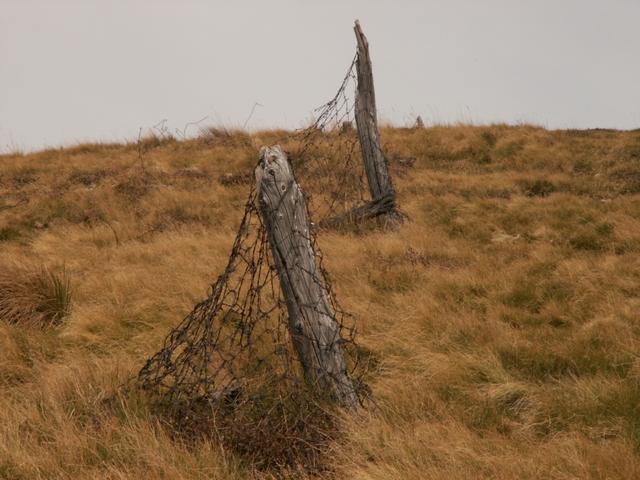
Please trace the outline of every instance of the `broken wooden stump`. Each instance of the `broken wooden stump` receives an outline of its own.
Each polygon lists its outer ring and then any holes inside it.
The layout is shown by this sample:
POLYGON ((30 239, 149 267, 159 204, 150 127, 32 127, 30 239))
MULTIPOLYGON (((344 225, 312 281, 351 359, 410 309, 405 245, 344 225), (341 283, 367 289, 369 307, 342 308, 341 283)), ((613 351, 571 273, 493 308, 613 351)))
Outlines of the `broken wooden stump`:
POLYGON ((377 116, 372 68, 369 52, 368 42, 357 20, 354 28, 357 41, 357 93, 355 103, 355 116, 360 144, 371 196, 373 200, 389 195, 395 198, 395 194, 384 155, 380 143, 380 136, 377 123, 377 116))
POLYGON ((323 220, 320 224, 321 227, 335 227, 345 223, 360 222, 386 215, 385 223, 396 225, 402 222, 405 217, 397 210, 396 195, 389 172, 388 163, 381 146, 378 126, 372 68, 369 52, 369 45, 357 19, 354 27, 357 43, 357 56, 356 60, 357 80, 357 87, 355 103, 355 116, 359 142, 371 199, 367 204, 359 206, 343 214, 323 220))

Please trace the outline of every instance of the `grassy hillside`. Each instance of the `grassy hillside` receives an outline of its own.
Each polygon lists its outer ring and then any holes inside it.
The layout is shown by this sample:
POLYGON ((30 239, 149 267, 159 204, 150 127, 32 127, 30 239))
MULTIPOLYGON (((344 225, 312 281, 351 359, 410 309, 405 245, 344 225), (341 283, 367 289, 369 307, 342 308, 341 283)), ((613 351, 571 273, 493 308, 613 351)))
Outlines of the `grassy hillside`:
MULTIPOLYGON (((572 478, 630 479, 640 477, 640 132, 590 131, 550 131, 528 126, 454 127, 382 130, 401 207, 411 220, 395 231, 367 227, 321 232, 318 239, 342 305, 357 317, 360 342, 374 353, 378 366, 371 383, 376 405, 343 422, 344 442, 333 447, 331 464, 337 478, 381 479, 572 478)), ((159 347, 166 333, 186 315, 224 268, 249 186, 242 174, 252 169, 257 155, 253 145, 270 144, 284 132, 265 132, 256 134, 212 135, 189 141, 146 139, 139 144, 89 145, 0 158, 0 479, 60 478, 250 478, 266 476, 213 441, 186 445, 174 440, 152 415, 143 399, 122 397, 106 401, 159 347)))

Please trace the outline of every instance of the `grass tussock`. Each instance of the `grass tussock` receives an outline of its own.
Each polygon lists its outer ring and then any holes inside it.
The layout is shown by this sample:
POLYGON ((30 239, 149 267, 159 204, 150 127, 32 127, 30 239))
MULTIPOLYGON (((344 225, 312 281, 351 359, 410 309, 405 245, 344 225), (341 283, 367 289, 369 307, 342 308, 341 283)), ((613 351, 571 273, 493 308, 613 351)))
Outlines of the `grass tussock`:
MULTIPOLYGON (((224 437, 213 435, 186 443, 163 424, 145 397, 117 394, 119 388, 160 345, 167 332, 199 301, 226 264, 258 153, 254 147, 281 141, 286 150, 300 147, 286 132, 209 132, 194 140, 152 139, 125 145, 90 145, 0 157, 0 205, 20 205, 0 210, 0 351, 0 478, 225 478, 301 478, 418 479, 621 479, 640 478, 640 273, 639 131, 551 131, 533 126, 460 126, 411 129, 384 128, 381 133, 402 210, 411 219, 392 231, 369 226, 321 231, 318 240, 342 306, 358 320, 359 344, 375 358, 375 374, 368 381, 375 405, 354 415, 327 419, 309 407, 308 431, 292 420, 291 412, 240 411, 224 437), (39 270, 12 267, 31 264, 64 265, 73 273, 73 310, 68 309, 68 282, 58 273, 58 284, 39 270), (57 329, 19 329, 11 323, 48 324, 63 321, 57 329), (296 461, 286 455, 300 448, 296 461)), ((298 171, 304 190, 315 203, 329 200, 320 183, 298 171)), ((331 157, 333 136, 325 134, 316 149, 331 164, 345 157, 331 157)), ((223 424, 203 425, 207 431, 223 432, 223 424)))
POLYGON ((60 275, 44 267, 38 268, 14 267, 0 268, 0 319, 11 324, 27 326, 38 326, 43 327, 60 324, 65 317, 69 314, 71 306, 71 289, 68 275, 63 271, 60 275))
POLYGON ((224 146, 228 147, 243 146, 252 146, 252 137, 243 130, 235 129, 230 129, 222 127, 204 127, 200 129, 197 142, 209 146, 224 146))
MULTIPOLYGON (((200 404, 190 403, 187 410, 179 405, 166 405, 152 400, 150 410, 165 427, 167 434, 179 441, 197 449, 202 442, 213 441, 220 443, 227 451, 248 464, 257 472, 267 476, 288 477, 297 478, 300 474, 321 476, 335 473, 329 453, 332 447, 341 442, 341 413, 328 401, 314 397, 304 386, 270 381, 266 382, 268 389, 252 384, 249 392, 235 392, 219 404, 212 405, 204 401, 200 404)), ((145 392, 140 392, 141 397, 145 398, 145 392)))

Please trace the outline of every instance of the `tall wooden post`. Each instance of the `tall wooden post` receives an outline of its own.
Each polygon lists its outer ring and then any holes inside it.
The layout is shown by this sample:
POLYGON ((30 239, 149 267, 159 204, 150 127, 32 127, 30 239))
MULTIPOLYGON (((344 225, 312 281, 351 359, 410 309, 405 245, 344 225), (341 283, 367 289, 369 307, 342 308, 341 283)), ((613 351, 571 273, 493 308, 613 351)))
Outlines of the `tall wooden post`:
POLYGON ((255 171, 258 193, 259 209, 267 230, 268 237, 288 311, 289 332, 307 378, 318 390, 327 393, 342 406, 351 409, 358 405, 358 399, 347 371, 342 351, 339 327, 319 273, 310 236, 310 226, 303 194, 295 180, 286 155, 279 146, 261 148, 259 163, 255 171))
POLYGON ((373 77, 368 42, 357 19, 354 28, 357 41, 357 57, 356 61, 357 77, 357 88, 355 102, 355 118, 364 167, 368 182, 371 200, 344 213, 324 219, 319 222, 319 227, 336 227, 346 223, 355 223, 382 216, 391 226, 402 222, 405 217, 397 208, 396 195, 389 172, 387 162, 381 147, 377 118, 373 77))
POLYGON ((389 197, 395 205, 395 193, 389 173, 387 163, 380 144, 380 136, 377 123, 377 115, 372 68, 369 52, 368 42, 357 19, 356 19, 354 29, 357 42, 357 92, 355 102, 355 115, 362 155, 372 200, 378 200, 384 197, 389 197))

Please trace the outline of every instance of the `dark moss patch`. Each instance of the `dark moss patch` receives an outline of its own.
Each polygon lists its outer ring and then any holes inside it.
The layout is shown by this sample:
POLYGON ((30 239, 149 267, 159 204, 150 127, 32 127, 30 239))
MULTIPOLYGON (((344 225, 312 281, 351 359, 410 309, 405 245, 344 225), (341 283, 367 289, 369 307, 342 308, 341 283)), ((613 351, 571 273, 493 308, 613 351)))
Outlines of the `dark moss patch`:
POLYGON ((523 180, 519 182, 519 186, 522 192, 526 195, 530 197, 546 197, 553 193, 557 191, 557 187, 551 182, 547 180, 543 179, 537 179, 533 180, 523 180))
POLYGON ((4 242, 13 241, 20 239, 21 235, 21 231, 13 227, 2 227, 0 230, 0 242, 4 242))

